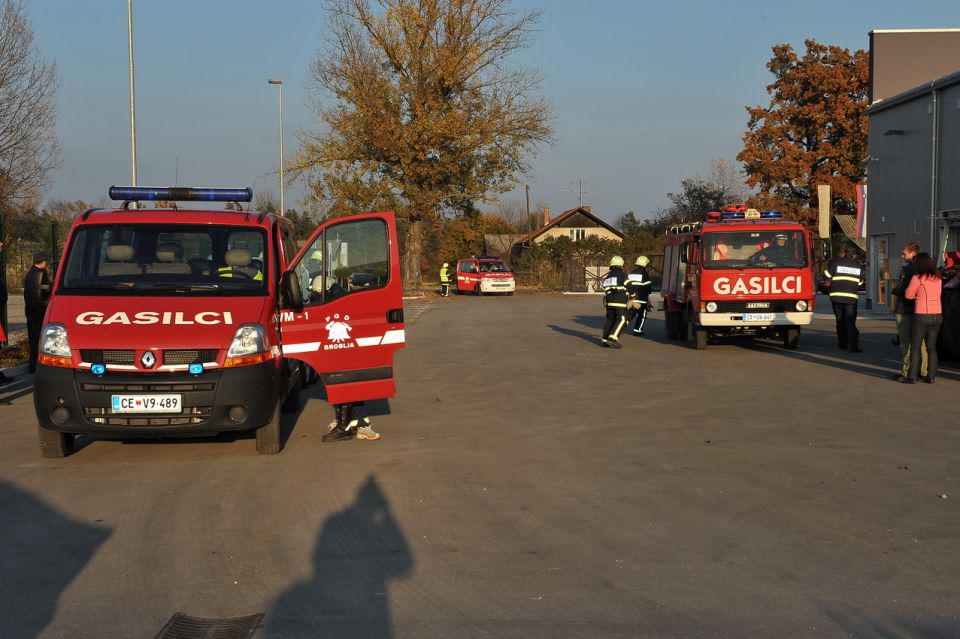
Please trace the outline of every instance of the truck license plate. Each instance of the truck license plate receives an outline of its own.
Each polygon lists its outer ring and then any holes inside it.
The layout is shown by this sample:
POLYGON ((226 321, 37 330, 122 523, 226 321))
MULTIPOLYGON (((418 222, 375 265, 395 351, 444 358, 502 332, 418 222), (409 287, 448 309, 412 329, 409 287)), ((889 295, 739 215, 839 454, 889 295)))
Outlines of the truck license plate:
POLYGON ((112 413, 181 413, 182 395, 136 394, 134 395, 112 395, 112 413))
POLYGON ((774 313, 747 313, 742 316, 743 321, 753 322, 765 321, 772 321, 776 318, 774 313))

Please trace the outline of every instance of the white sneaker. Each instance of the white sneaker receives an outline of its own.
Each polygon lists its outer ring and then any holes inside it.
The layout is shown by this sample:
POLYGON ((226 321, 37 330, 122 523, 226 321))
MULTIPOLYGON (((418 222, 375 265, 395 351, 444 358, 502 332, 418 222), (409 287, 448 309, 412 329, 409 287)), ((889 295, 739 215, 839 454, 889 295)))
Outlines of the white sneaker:
POLYGON ((330 432, 331 431, 335 428, 337 424, 336 420, 335 420, 333 421, 332 421, 327 425, 326 432, 330 432))
POLYGON ((381 435, 373 430, 371 426, 362 426, 356 429, 355 438, 361 440, 367 440, 372 441, 380 439, 381 435))

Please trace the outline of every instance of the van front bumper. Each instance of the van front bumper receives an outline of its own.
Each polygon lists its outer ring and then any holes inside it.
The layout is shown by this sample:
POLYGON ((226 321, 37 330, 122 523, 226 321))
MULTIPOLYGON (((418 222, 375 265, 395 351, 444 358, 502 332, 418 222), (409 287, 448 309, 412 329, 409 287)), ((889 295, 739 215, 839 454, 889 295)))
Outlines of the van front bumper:
POLYGON ((481 279, 480 284, 480 290, 485 293, 506 293, 515 291, 515 279, 481 279))
POLYGON ((805 326, 813 323, 813 311, 797 312, 779 312, 773 313, 753 312, 747 313, 718 311, 713 313, 701 312, 699 316, 700 325, 704 327, 756 327, 779 326, 805 326))
POLYGON ((225 431, 250 430, 264 425, 270 421, 281 395, 282 376, 276 359, 256 365, 206 371, 196 376, 185 372, 146 374, 108 371, 105 375, 97 376, 88 371, 39 365, 34 382, 34 402, 39 424, 45 428, 66 433, 125 437, 188 436, 212 436, 225 431), (113 412, 113 395, 180 395, 180 412, 174 413, 129 413, 113 412))

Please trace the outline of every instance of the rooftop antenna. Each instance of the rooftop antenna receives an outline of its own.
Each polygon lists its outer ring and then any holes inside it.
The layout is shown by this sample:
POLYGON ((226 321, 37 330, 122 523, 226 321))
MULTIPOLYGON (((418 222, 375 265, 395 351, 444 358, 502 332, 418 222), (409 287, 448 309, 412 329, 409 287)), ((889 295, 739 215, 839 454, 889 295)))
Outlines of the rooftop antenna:
POLYGON ((576 188, 562 188, 558 191, 565 192, 578 192, 578 206, 583 207, 583 198, 584 194, 591 195, 595 193, 596 184, 592 183, 586 182, 581 179, 575 182, 570 182, 564 183, 576 188))

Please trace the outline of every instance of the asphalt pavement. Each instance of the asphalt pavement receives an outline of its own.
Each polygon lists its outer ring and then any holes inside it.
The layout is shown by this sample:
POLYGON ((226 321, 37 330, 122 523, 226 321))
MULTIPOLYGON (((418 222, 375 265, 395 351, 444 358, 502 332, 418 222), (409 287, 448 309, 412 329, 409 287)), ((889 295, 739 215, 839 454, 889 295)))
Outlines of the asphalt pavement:
POLYGON ((413 300, 407 304, 407 347, 396 356, 397 397, 371 406, 380 441, 325 444, 319 440, 333 413, 314 388, 301 413, 285 418, 286 449, 277 456, 256 455, 251 437, 175 441, 83 440, 79 451, 60 461, 39 457, 28 376, 0 391, 0 490, 0 637, 153 637, 174 612, 214 618, 266 613, 255 639, 270 637, 960 637, 958 588, 960 527, 957 409, 960 369, 948 362, 934 385, 905 386, 889 380, 899 357, 889 319, 861 317, 862 355, 837 350, 832 319, 820 314, 793 352, 763 340, 716 342, 703 352, 663 338, 662 313, 651 314, 645 338, 625 337, 621 351, 598 347, 602 320, 599 297, 515 295, 413 300))

